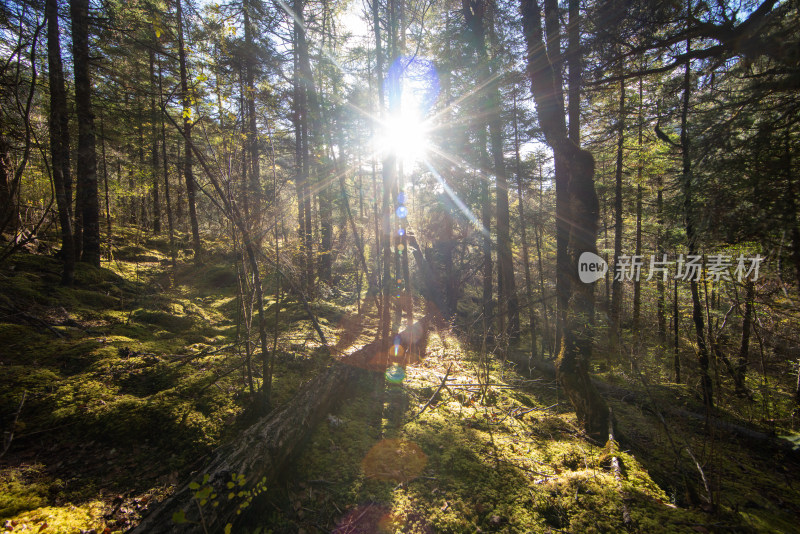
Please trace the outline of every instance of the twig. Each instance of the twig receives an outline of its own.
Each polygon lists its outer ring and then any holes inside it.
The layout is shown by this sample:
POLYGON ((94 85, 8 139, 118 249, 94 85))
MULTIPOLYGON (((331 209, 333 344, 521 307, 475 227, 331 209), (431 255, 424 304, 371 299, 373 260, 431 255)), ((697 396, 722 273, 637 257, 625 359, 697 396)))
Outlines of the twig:
POLYGON ((416 415, 412 416, 409 421, 413 420, 422 414, 430 405, 433 401, 435 397, 439 394, 445 385, 447 380, 453 364, 451 363, 439 386, 420 411, 416 415))

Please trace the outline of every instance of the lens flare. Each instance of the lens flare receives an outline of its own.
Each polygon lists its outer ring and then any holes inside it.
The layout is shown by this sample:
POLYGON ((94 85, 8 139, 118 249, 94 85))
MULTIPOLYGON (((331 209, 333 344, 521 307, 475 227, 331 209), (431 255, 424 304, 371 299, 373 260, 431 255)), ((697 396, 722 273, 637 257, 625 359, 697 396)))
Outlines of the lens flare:
POLYGON ((388 382, 397 384, 402 383, 405 377, 405 371, 400 365, 394 364, 386 370, 385 375, 386 379, 388 382))

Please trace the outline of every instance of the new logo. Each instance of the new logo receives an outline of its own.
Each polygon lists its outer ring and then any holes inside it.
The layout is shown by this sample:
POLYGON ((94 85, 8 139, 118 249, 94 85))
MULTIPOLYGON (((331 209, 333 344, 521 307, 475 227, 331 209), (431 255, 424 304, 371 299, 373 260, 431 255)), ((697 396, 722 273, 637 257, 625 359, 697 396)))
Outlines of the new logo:
POLYGON ((578 265, 579 277, 583 283, 592 283, 604 276, 608 269, 608 266, 605 260, 596 254, 587 251, 582 253, 579 259, 578 265))

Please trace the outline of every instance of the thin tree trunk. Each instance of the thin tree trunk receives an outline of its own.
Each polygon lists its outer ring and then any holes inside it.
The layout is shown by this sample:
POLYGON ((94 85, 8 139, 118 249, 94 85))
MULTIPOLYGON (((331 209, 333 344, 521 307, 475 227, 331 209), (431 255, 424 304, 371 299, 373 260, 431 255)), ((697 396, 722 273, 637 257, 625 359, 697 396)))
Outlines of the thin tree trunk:
POLYGON ((64 263, 61 281, 63 285, 72 285, 74 280, 75 257, 74 238, 72 227, 69 146, 68 112, 59 38, 58 7, 56 0, 47 0, 45 8, 48 21, 47 36, 50 99, 50 114, 49 121, 51 150, 52 172, 61 229, 62 243, 61 251, 64 263))
MULTIPOLYGON (((312 167, 317 177, 320 190, 329 187, 321 177, 322 167, 317 163, 322 131, 320 105, 311 68, 303 11, 304 1, 295 0, 294 8, 297 19, 295 25, 300 83, 304 94, 303 103, 306 108, 302 110, 301 119, 304 129, 302 156, 304 161, 305 175, 304 187, 305 249, 307 260, 307 293, 310 298, 314 293, 314 274, 329 265, 330 257, 330 235, 331 228, 329 219, 324 221, 317 221, 323 223, 324 231, 318 232, 325 235, 325 243, 320 242, 318 253, 319 263, 315 266, 313 251, 312 217, 311 219, 313 196, 309 185, 312 167)), ((321 210, 320 215, 328 215, 328 205, 321 210)), ((316 183, 314 189, 318 189, 316 183)))
POLYGON ((543 184, 544 180, 541 157, 538 157, 538 165, 539 187, 538 195, 539 199, 539 207, 537 221, 534 229, 537 258, 537 265, 539 277, 539 288, 544 324, 544 328, 542 337, 541 358, 543 361, 544 357, 545 343, 551 356, 555 354, 554 347, 557 345, 554 342, 553 334, 550 330, 549 319, 550 312, 547 302, 544 280, 544 271, 542 259, 541 246, 543 227, 543 216, 544 212, 543 201, 543 184))
POLYGON ((73 54, 76 110, 78 126, 77 175, 77 195, 81 218, 81 261, 100 267, 100 258, 99 212, 94 120, 91 102, 91 84, 89 68, 89 23, 88 16, 89 0, 70 0, 70 9, 72 20, 73 54))
POLYGON ((183 108, 184 145, 184 154, 183 171, 187 196, 187 200, 195 262, 200 262, 202 253, 196 209, 196 186, 193 175, 193 161, 191 145, 192 113, 191 98, 189 92, 187 66, 184 38, 184 30, 182 4, 183 0, 176 0, 176 7, 178 30, 178 43, 180 74, 180 96, 183 108))
MULTIPOLYGON (((687 62, 685 69, 683 83, 683 97, 681 117, 681 121, 682 185, 684 197, 683 204, 689 257, 697 254, 697 238, 694 217, 690 144, 688 129, 688 117, 691 89, 691 63, 687 62)), ((704 334, 705 328, 697 278, 692 278, 690 285, 692 301, 692 314, 698 350, 697 356, 704 404, 708 413, 713 409, 712 381, 709 375, 709 353, 704 334)), ((687 54, 691 47, 689 38, 686 42, 687 54)))
POLYGON ((749 279, 746 282, 745 307, 743 317, 741 341, 736 368, 736 376, 737 394, 746 394, 746 389, 741 390, 739 385, 746 386, 746 378, 749 356, 749 346, 752 323, 753 306, 755 295, 755 285, 753 281, 749 279))
POLYGON ((110 213, 110 196, 106 152, 106 140, 104 126, 104 121, 102 113, 100 115, 100 127, 101 153, 103 172, 106 230, 106 239, 107 255, 108 261, 111 261, 112 255, 112 244, 113 240, 112 231, 112 225, 110 213))
MULTIPOLYGON (((621 79, 619 89, 619 99, 617 133, 616 163, 615 170, 615 197, 614 208, 615 214, 614 271, 622 253, 623 225, 623 208, 622 189, 624 133, 625 117, 625 81, 621 79)), ((622 277, 614 275, 612 285, 611 311, 610 315, 612 330, 612 346, 616 348, 619 340, 623 292, 622 277)))
MULTIPOLYGON (((663 276, 657 276, 656 280, 657 300, 657 311, 658 339, 661 347, 662 355, 666 350, 667 339, 666 322, 666 306, 665 285, 663 276)), ((660 262, 665 252, 665 239, 663 207, 663 176, 659 173, 656 177, 656 186, 657 190, 656 207, 657 226, 656 237, 656 248, 660 262)))
POLYGON ((676 383, 681 383, 681 367, 679 345, 679 318, 680 320, 678 302, 678 282, 676 278, 674 281, 673 306, 673 364, 676 383))
POLYGON ((150 112, 150 120, 152 127, 152 142, 151 171, 152 185, 153 233, 157 235, 161 233, 161 222, 159 190, 159 173, 158 128, 156 118, 157 114, 156 89, 157 83, 155 73, 155 53, 154 48, 150 48, 149 53, 150 89, 152 93, 151 97, 150 112))
POLYGON ((516 91, 514 94, 514 129, 516 175, 518 199, 518 206, 520 226, 520 234, 523 252, 523 256, 525 279, 525 288, 529 319, 529 326, 531 337, 531 358, 536 359, 536 325, 534 308, 533 303, 533 294, 531 277, 524 205, 524 194, 519 143, 518 120, 517 110, 516 91))
MULTIPOLYGON (((642 78, 639 76, 639 96, 638 123, 638 152, 637 175, 636 202, 636 222, 635 255, 641 259, 642 247, 642 211, 643 189, 642 185, 644 160, 643 157, 643 95, 642 78)), ((641 304, 641 275, 634 275, 634 282, 633 309, 633 332, 639 335, 641 304)))
POLYGON ((260 218, 261 195, 258 134, 255 101, 256 90, 255 85, 255 54, 251 16, 252 5, 250 0, 243 0, 243 6, 245 49, 245 84, 247 149, 250 163, 250 176, 248 196, 252 203, 250 215, 251 219, 250 224, 257 225, 260 218))
POLYGON ((166 134, 166 126, 164 118, 164 114, 163 89, 161 61, 159 56, 158 65, 158 84, 159 106, 163 109, 160 115, 161 131, 161 145, 163 165, 163 171, 164 189, 167 212, 171 262, 174 271, 177 261, 177 250, 175 242, 174 229, 174 223, 169 180, 166 134))

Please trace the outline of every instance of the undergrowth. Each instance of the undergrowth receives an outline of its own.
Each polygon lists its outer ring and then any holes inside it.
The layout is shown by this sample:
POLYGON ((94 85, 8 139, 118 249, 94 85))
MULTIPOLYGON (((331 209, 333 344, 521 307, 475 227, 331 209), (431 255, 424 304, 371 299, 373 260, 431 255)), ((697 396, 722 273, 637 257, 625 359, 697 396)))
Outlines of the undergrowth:
MULTIPOLYGON (((518 532, 792 532, 800 509, 800 496, 791 483, 797 472, 796 462, 771 455, 720 432, 708 437, 700 423, 668 416, 669 435, 648 407, 610 400, 625 446, 589 441, 579 429, 573 411, 550 377, 519 375, 511 365, 491 362, 488 385, 478 383, 480 357, 449 331, 430 334, 424 359, 401 372, 402 384, 364 379, 352 396, 320 424, 283 481, 267 482, 268 491, 249 503, 241 532, 431 533, 518 532), (706 499, 703 477, 710 481, 714 495, 706 499), (684 450, 694 450, 698 463, 691 462, 684 450)), ((206 453, 238 433, 257 417, 244 374, 244 349, 236 343, 239 308, 235 260, 222 244, 207 243, 209 252, 201 266, 183 257, 174 272, 168 262, 166 240, 142 239, 121 249, 100 270, 79 263, 74 288, 60 287, 58 260, 42 255, 16 254, 0 270, 0 422, 7 437, 13 432, 8 451, 0 460, 0 522, 15 530, 47 528, 46 532, 123 531, 134 524, 150 505, 171 493, 180 482, 201 475, 206 453)), ((307 379, 329 363, 302 305, 285 297, 279 302, 267 294, 268 328, 280 330, 273 389, 275 406, 289 399, 307 379)), ((313 306, 335 355, 372 340, 375 325, 354 321, 354 296, 339 286, 313 306)), ((697 402, 690 388, 668 383, 654 390, 655 400, 691 408, 697 402)), ((603 379, 631 388, 630 371, 607 365, 603 379)), ((732 402, 728 417, 743 417, 747 409, 732 402)), ((260 385, 260 356, 253 360, 255 389, 260 385)), ((265 287, 274 287, 274 279, 265 278, 265 287)))

